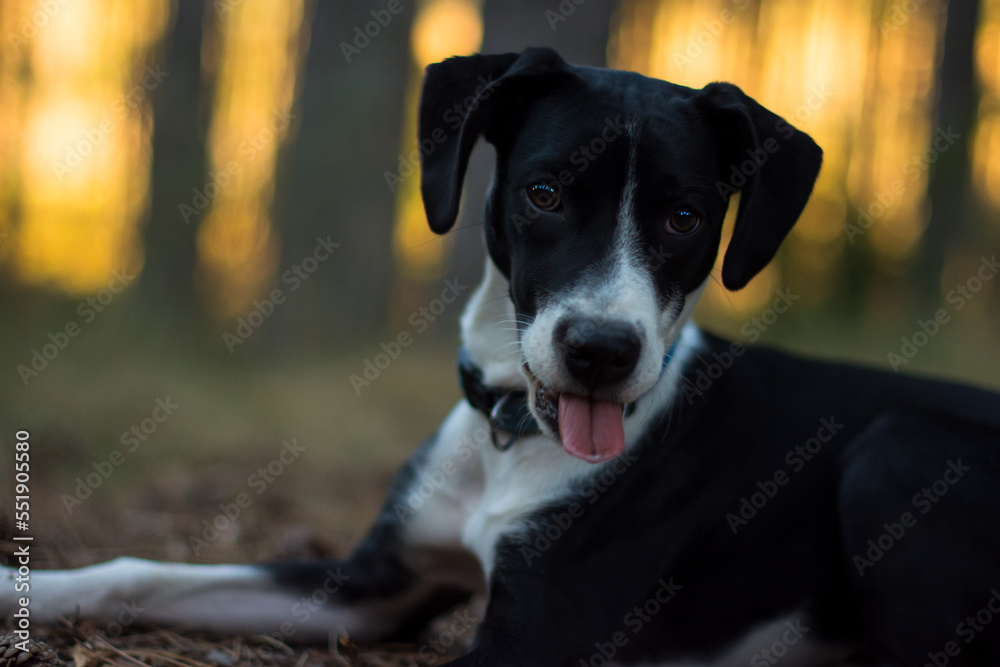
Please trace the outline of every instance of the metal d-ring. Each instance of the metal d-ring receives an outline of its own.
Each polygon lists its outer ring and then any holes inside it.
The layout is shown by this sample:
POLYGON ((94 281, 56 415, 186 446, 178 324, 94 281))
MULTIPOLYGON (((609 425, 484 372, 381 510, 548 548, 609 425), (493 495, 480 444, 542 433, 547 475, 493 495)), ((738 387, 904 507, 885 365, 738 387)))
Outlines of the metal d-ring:
POLYGON ((502 443, 498 441, 498 435, 500 431, 499 422, 499 416, 503 409, 505 403, 511 394, 507 394, 498 401, 491 410, 489 418, 491 440, 495 448, 499 451, 503 452, 507 450, 516 442, 519 437, 517 433, 511 433, 510 437, 507 441, 502 443))

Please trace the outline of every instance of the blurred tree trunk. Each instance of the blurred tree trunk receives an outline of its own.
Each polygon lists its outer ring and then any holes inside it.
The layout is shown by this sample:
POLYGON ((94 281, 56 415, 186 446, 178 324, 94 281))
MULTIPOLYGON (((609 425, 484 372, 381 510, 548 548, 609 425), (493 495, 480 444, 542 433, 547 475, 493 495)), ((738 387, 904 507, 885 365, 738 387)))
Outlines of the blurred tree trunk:
POLYGON ((952 0, 947 3, 944 40, 940 41, 936 79, 937 97, 937 122, 930 142, 938 157, 928 182, 928 197, 931 213, 922 241, 916 269, 922 299, 932 306, 940 302, 942 269, 949 250, 961 247, 971 236, 976 210, 971 177, 971 145, 980 99, 975 70, 975 37, 980 5, 979 0, 952 0), (947 145, 946 137, 956 135, 955 143, 947 145), (939 146, 933 146, 937 138, 939 146))
POLYGON ((355 28, 372 21, 371 7, 361 3, 317 2, 312 17, 309 48, 301 83, 296 134, 281 153, 273 214, 282 245, 277 286, 285 291, 289 301, 278 310, 267 332, 274 344, 328 343, 331 338, 362 337, 382 324, 382 311, 393 269, 391 247, 394 198, 381 174, 397 164, 409 58, 409 32, 415 10, 411 2, 357 53, 345 55, 342 44, 354 45, 355 28), (341 246, 293 293, 280 275, 313 253, 317 237, 328 238, 341 246))
POLYGON ((158 63, 169 75, 151 97, 153 120, 150 217, 143 231, 145 262, 137 287, 138 296, 151 315, 158 318, 157 326, 175 331, 188 326, 201 315, 201 307, 195 291, 194 272, 197 257, 195 239, 201 216, 192 217, 188 225, 178 210, 181 203, 192 205, 192 190, 203 187, 206 179, 205 130, 202 120, 204 83, 201 68, 203 25, 206 15, 206 5, 199 0, 176 0, 173 27, 166 32, 165 45, 158 63))
MULTIPOLYGON (((615 0, 589 0, 579 6, 568 0, 560 4, 551 0, 485 0, 483 53, 517 52, 531 46, 548 46, 554 48, 568 63, 596 66, 605 66, 610 23, 619 3, 615 0), (560 7, 572 9, 572 13, 560 14, 560 7)), ((486 191, 492 177, 494 156, 492 147, 481 142, 471 156, 466 179, 462 207, 452 260, 452 275, 458 275, 461 281, 476 284, 481 276, 484 251, 482 222, 486 191)))

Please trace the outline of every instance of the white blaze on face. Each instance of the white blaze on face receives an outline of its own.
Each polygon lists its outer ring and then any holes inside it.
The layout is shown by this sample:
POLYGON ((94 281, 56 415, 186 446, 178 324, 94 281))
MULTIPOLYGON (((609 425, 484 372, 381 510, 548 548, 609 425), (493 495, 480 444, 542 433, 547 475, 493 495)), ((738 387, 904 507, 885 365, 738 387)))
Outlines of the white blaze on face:
MULTIPOLYGON (((684 304, 669 304, 663 309, 658 301, 655 282, 645 254, 635 213, 636 171, 639 128, 633 118, 626 123, 629 152, 626 178, 620 200, 612 246, 606 259, 582 276, 569 291, 552 296, 541 303, 536 318, 523 334, 522 349, 533 381, 544 385, 545 393, 559 396, 558 406, 560 439, 571 454, 592 462, 606 460, 620 454, 624 446, 621 409, 650 390, 661 375, 663 356, 680 331, 678 315, 684 310, 684 304), (559 323, 567 320, 598 328, 610 322, 630 325, 641 340, 641 353, 634 371, 621 385, 593 395, 566 371, 553 335, 559 323)), ((537 401, 532 401, 532 409, 539 418, 537 401)))

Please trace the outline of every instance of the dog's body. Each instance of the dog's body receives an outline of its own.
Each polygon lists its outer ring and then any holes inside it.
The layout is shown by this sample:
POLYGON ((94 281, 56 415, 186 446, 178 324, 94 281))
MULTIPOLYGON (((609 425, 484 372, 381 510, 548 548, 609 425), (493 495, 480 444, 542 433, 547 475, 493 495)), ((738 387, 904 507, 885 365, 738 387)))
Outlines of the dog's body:
MULTIPOLYGON (((74 571, 33 573, 31 615, 42 622, 73 613, 112 623, 126 601, 144 609, 140 621, 233 633, 276 633, 287 641, 317 641, 344 630, 363 640, 415 634, 431 616, 483 590, 490 600, 472 651, 455 665, 847 665, 1000 664, 1000 619, 992 626, 976 613, 1000 614, 1000 396, 981 390, 804 360, 763 349, 746 349, 702 333, 686 322, 716 259, 728 196, 724 182, 732 165, 753 158, 723 272, 726 287, 741 288, 770 260, 808 198, 822 158, 812 141, 726 83, 693 90, 631 74, 568 66, 549 50, 455 59, 430 67, 422 101, 420 135, 435 147, 424 154, 423 194, 432 229, 443 234, 455 221, 467 155, 480 135, 497 147, 497 171, 486 214, 488 259, 483 282, 462 319, 463 340, 476 375, 501 403, 525 400, 531 415, 505 432, 498 405, 460 403, 400 474, 370 535, 345 562, 228 566, 166 564, 126 559, 74 571)), ((0 613, 16 604, 8 588, 0 591, 0 613)))

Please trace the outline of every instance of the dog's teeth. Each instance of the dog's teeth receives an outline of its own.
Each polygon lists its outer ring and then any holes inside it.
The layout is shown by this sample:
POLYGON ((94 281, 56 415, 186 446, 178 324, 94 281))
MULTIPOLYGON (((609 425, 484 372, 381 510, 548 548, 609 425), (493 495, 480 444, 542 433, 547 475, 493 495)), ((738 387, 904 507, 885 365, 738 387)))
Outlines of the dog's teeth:
POLYGON ((558 433, 558 395, 551 397, 549 391, 531 371, 527 364, 523 364, 523 369, 529 381, 529 399, 538 417, 554 432, 558 433))

